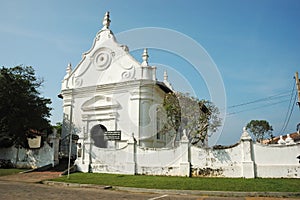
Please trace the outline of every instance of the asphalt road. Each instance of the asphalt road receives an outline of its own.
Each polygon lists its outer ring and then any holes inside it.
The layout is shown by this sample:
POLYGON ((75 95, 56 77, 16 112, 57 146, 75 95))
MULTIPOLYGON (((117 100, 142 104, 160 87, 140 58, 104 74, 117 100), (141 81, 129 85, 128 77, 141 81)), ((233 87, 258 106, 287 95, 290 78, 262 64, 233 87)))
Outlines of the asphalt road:
POLYGON ((50 186, 42 184, 36 183, 29 183, 9 181, 0 181, 0 199, 7 200, 44 200, 49 199, 54 200, 71 199, 75 200, 76 199, 84 200, 85 199, 105 199, 109 200, 118 199, 125 200, 123 199, 138 200, 152 200, 159 199, 157 200, 186 199, 190 199, 188 200, 197 199, 204 199, 196 196, 191 196, 171 195, 139 193, 134 193, 118 191, 101 189, 89 188, 76 188, 66 187, 50 186))
MULTIPOLYGON (((64 187, 55 185, 51 185, 51 186, 38 183, 22 182, 0 180, 0 199, 7 200, 45 200, 49 199, 53 200, 72 199, 74 200, 79 199, 81 200, 88 199, 119 200, 123 200, 127 199, 134 200, 194 200, 246 200, 278 200, 283 198, 249 197, 224 197, 204 196, 182 195, 157 194, 143 193, 136 193, 119 191, 102 189, 90 188, 84 188, 64 187)), ((290 197, 288 200, 292 200, 290 197)))
POLYGON ((17 199, 20 200, 26 200, 30 199, 42 200, 50 199, 54 200, 69 199, 139 199, 152 198, 154 195, 134 194, 134 195, 127 193, 117 192, 106 190, 101 190, 85 188, 84 189, 76 188, 62 187, 52 186, 48 186, 41 184, 28 183, 16 182, 6 182, 0 181, 0 199, 13 200, 17 199))

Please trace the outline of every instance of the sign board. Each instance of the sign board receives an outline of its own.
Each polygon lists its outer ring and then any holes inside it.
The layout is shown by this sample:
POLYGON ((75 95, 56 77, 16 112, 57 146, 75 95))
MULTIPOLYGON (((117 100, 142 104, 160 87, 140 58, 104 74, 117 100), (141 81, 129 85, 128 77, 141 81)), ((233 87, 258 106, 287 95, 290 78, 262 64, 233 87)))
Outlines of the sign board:
POLYGON ((108 131, 104 132, 104 134, 107 140, 121 140, 121 131, 108 131))
POLYGON ((33 138, 27 138, 28 142, 29 148, 40 148, 41 146, 41 136, 36 136, 33 138))

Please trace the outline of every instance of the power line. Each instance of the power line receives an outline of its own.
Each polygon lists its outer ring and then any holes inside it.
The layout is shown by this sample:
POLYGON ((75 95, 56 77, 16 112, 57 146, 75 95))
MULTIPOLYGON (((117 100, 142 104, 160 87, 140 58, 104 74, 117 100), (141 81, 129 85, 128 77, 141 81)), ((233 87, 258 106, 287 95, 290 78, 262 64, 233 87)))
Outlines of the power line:
POLYGON ((265 104, 261 106, 256 107, 248 109, 246 109, 234 112, 228 113, 227 116, 231 116, 236 114, 248 111, 260 109, 272 106, 283 103, 288 101, 289 100, 284 100, 282 101, 277 102, 270 104, 265 104))
MULTIPOLYGON (((295 88, 295 84, 293 84, 293 87, 290 99, 288 108, 286 114, 284 122, 282 128, 281 128, 279 133, 283 133, 285 130, 287 126, 287 124, 289 120, 290 116, 292 112, 291 108, 290 110, 291 106, 293 97, 293 95, 295 88)), ((294 105, 293 106, 294 108, 294 105)))
POLYGON ((294 98, 294 99, 291 110, 286 123, 283 130, 282 129, 282 133, 285 132, 286 129, 288 124, 289 124, 290 119, 294 108, 295 103, 296 105, 296 101, 297 93, 294 98))
POLYGON ((248 106, 251 104, 267 102, 270 102, 267 104, 265 104, 257 107, 244 109, 239 111, 233 111, 227 114, 227 116, 231 116, 240 113, 252 110, 262 109, 263 108, 272 106, 278 104, 283 103, 288 101, 288 99, 284 99, 284 100, 278 102, 274 102, 276 99, 277 101, 291 95, 291 91, 285 91, 287 92, 282 92, 271 96, 258 99, 250 101, 243 103, 238 104, 231 106, 228 107, 228 109, 231 109, 244 106, 248 106), (273 102, 275 103, 270 103, 273 102))
POLYGON ((289 92, 285 92, 274 95, 267 97, 262 98, 247 102, 234 105, 227 107, 228 109, 233 108, 239 107, 255 103, 259 103, 260 102, 274 100, 282 98, 290 95, 291 94, 287 94, 285 93, 289 93, 292 91, 287 91, 289 92))

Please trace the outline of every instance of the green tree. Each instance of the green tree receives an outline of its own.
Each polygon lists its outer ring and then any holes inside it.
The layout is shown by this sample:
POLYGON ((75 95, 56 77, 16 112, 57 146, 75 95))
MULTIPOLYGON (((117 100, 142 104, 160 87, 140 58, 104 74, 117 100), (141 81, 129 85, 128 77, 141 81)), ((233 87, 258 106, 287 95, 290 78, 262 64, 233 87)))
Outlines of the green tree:
POLYGON ((29 66, 15 66, 17 67, 10 68, 2 67, 0 70, 0 143, 1 147, 6 147, 14 144, 23 146, 24 147, 28 147, 27 137, 34 137, 32 134, 32 129, 36 132, 41 132, 47 130, 51 130, 51 126, 49 122, 51 108, 47 106, 51 104, 51 100, 40 96, 38 89, 42 86, 43 80, 36 78, 35 72, 33 68, 29 66))
POLYGON ((211 102, 206 100, 200 100, 187 94, 179 93, 170 93, 165 96, 163 106, 165 110, 167 118, 164 131, 165 132, 169 131, 171 128, 175 129, 175 134, 182 133, 184 129, 188 137, 192 144, 196 144, 200 142, 204 143, 205 139, 209 136, 208 131, 212 133, 216 132, 218 128, 221 124, 221 120, 219 116, 219 111, 217 107, 211 102))
POLYGON ((270 125, 268 121, 264 120, 252 120, 246 125, 246 129, 252 134, 255 141, 259 142, 266 138, 268 136, 272 137, 273 136, 272 133, 273 129, 271 125, 270 125))
POLYGON ((167 95, 166 93, 163 103, 163 109, 165 114, 164 117, 166 118, 163 129, 163 132, 167 132, 174 128, 175 132, 178 132, 180 126, 181 120, 181 111, 179 101, 175 93, 168 93, 167 95))
POLYGON ((56 129, 58 135, 61 136, 62 130, 62 126, 63 126, 61 122, 57 122, 56 125, 52 125, 52 128, 56 129))

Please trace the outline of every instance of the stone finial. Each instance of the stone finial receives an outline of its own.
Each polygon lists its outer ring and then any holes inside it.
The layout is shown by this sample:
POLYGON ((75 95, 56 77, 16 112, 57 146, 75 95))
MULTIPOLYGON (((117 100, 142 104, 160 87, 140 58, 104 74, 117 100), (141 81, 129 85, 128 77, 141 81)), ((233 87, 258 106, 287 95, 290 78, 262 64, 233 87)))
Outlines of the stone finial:
POLYGON ((164 81, 168 81, 168 75, 166 69, 164 72, 164 81))
POLYGON ((66 69, 66 74, 64 78, 65 79, 69 78, 72 72, 72 67, 71 63, 69 63, 66 69))
POLYGON ((281 145, 286 143, 285 140, 284 140, 282 135, 280 135, 280 139, 278 140, 278 144, 282 144, 281 145))
POLYGON ((246 127, 243 127, 243 132, 241 138, 241 140, 251 140, 251 137, 247 131, 246 127))
POLYGON ((147 48, 145 48, 142 55, 143 63, 142 61, 142 66, 148 66, 148 60, 149 56, 148 53, 147 48))
POLYGON ((186 133, 186 129, 184 129, 183 132, 183 134, 181 138, 181 142, 188 142, 188 138, 186 133))
POLYGON ((102 25, 103 23, 103 28, 101 29, 109 29, 110 24, 111 20, 110 19, 109 12, 106 12, 104 17, 103 20, 102 25))
POLYGON ((295 143, 293 139, 290 137, 290 134, 287 134, 287 138, 285 139, 285 143, 288 144, 294 144, 295 143))
POLYGON ((66 74, 69 75, 71 74, 72 70, 72 65, 73 64, 69 63, 66 69, 66 74))
POLYGON ((169 89, 173 90, 173 88, 169 81, 168 80, 168 75, 166 69, 164 72, 164 80, 163 81, 166 86, 170 88, 169 89))

